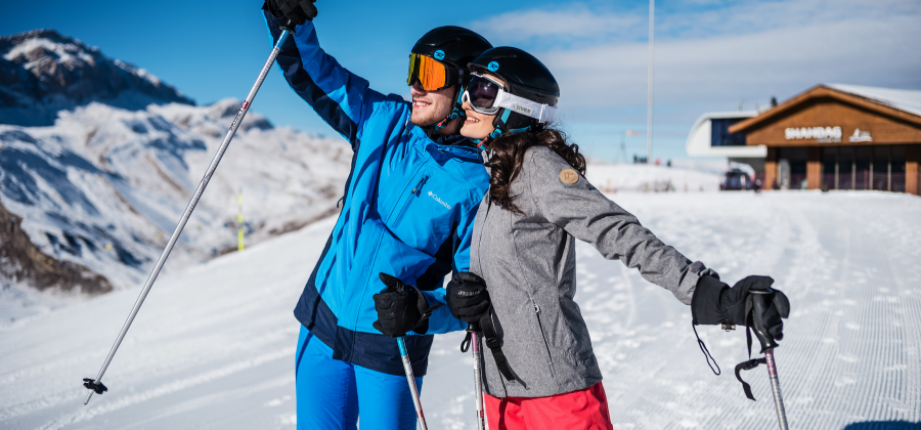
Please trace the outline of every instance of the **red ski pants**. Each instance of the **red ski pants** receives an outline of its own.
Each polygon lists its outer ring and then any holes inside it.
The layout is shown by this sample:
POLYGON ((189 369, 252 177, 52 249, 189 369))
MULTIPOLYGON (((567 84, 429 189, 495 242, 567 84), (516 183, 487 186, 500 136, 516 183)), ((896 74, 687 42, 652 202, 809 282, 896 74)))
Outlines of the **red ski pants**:
POLYGON ((605 392, 601 382, 579 391, 550 396, 533 398, 521 397, 513 397, 497 398, 484 393, 484 400, 487 423, 490 430, 555 430, 559 429, 576 430, 613 430, 605 392))

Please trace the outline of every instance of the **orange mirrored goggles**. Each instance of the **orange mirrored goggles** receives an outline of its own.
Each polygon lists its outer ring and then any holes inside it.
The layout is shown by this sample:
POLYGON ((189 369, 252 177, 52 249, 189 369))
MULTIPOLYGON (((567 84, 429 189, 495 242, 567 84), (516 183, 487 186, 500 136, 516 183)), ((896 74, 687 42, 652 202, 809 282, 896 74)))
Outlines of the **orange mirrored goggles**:
POLYGON ((414 53, 410 54, 409 69, 407 81, 407 85, 412 86, 417 79, 424 91, 435 91, 449 87, 459 82, 459 72, 453 68, 449 67, 429 56, 414 53))

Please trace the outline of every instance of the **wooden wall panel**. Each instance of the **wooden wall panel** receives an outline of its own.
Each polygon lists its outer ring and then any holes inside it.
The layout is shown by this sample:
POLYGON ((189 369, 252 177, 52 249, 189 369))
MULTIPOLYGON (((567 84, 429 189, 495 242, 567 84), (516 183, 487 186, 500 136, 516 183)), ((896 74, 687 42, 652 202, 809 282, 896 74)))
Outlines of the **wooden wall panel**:
POLYGON ((774 181, 777 179, 777 164, 778 150, 775 148, 768 148, 767 155, 765 162, 765 166, 762 187, 764 189, 772 189, 774 181))
POLYGON ((921 174, 921 170, 919 170, 919 163, 921 163, 921 145, 913 145, 906 148, 906 193, 918 195, 921 195, 921 174))
POLYGON ((821 165, 822 149, 818 147, 808 147, 807 164, 807 189, 819 189, 821 185, 822 163, 821 165))
POLYGON ((746 145, 766 145, 776 147, 859 145, 892 144, 904 144, 921 143, 921 127, 830 98, 822 98, 804 102, 802 106, 788 114, 764 126, 751 130, 747 134, 746 145), (839 142, 821 142, 817 139, 786 139, 786 128, 819 127, 834 127, 839 125, 843 131, 839 142), (873 141, 853 142, 849 139, 858 128, 862 131, 869 131, 873 141))

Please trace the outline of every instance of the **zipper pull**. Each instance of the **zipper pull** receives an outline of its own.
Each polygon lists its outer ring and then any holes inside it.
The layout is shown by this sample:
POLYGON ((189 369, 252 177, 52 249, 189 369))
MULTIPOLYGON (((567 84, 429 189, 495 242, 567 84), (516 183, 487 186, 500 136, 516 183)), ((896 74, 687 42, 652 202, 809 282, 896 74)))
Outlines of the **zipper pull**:
POLYGON ((529 298, 532 303, 534 307, 535 311, 535 313, 539 314, 540 313, 540 309, 538 305, 534 300, 533 298, 529 298))
POLYGON ((419 189, 427 182, 428 176, 424 176, 414 188, 412 189, 411 194, 415 194, 418 189, 419 189))

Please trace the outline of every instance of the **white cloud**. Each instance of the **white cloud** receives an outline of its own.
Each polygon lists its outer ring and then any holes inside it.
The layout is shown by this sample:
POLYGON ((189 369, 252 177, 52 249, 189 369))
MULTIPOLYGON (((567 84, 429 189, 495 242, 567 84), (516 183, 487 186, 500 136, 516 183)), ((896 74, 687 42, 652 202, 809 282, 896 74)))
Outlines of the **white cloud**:
MULTIPOLYGON (((835 82, 899 88, 921 88, 921 56, 918 49, 921 33, 921 2, 886 0, 870 2, 854 0, 787 0, 772 2, 739 2, 723 9, 667 14, 657 21, 656 66, 656 105, 666 111, 660 118, 675 123, 690 122, 706 110, 734 109, 740 99, 766 101, 773 95, 783 100, 817 84, 835 82)), ((561 83, 561 114, 582 120, 605 121, 615 109, 622 113, 633 108, 632 119, 645 118, 646 85, 648 48, 643 34, 631 39, 629 33, 617 33, 617 21, 640 32, 646 32, 645 22, 638 24, 639 15, 613 17, 614 13, 592 13, 583 5, 546 13, 532 11, 493 17, 479 24, 491 23, 490 27, 479 27, 495 44, 518 44, 543 60, 561 83), (608 39, 597 36, 591 41, 591 33, 607 31, 608 39), (578 41, 561 45, 558 40, 578 41), (498 22, 510 22, 504 29, 498 22)))
POLYGON ((583 6, 578 5, 562 10, 537 10, 509 12, 475 23, 470 27, 486 35, 489 40, 501 40, 500 45, 537 39, 547 43, 569 42, 582 39, 596 40, 600 38, 607 38, 612 35, 626 37, 646 27, 647 18, 637 15, 602 13, 596 13, 583 6))

